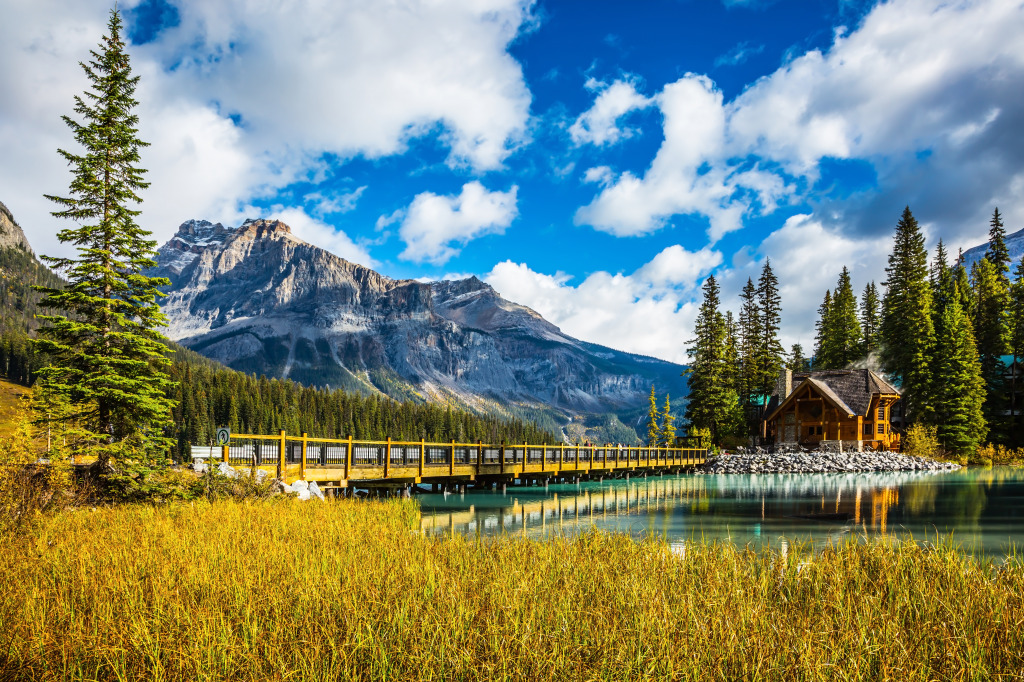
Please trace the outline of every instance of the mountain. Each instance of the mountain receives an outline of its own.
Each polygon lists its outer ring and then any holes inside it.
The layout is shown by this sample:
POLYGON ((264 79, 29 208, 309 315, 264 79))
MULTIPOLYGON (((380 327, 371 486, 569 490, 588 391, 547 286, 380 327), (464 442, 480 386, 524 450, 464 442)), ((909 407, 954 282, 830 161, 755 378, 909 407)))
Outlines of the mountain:
MULTIPOLYGON (((1024 228, 1014 233, 1009 234, 1005 237, 1005 241, 1010 257, 1010 275, 1012 276, 1014 271, 1024 255, 1024 228)), ((976 261, 984 258, 989 245, 987 242, 968 249, 963 252, 964 263, 969 271, 972 264, 976 261)))
POLYGON ((11 247, 20 248, 30 254, 34 253, 22 229, 18 224, 9 209, 0 201, 0 249, 11 247))
POLYGON ((635 421, 645 413, 646 398, 653 381, 660 395, 669 392, 679 399, 686 393, 683 366, 587 343, 570 337, 529 308, 507 300, 478 278, 430 283, 392 279, 298 239, 282 221, 250 220, 235 228, 191 219, 158 251, 156 274, 172 280, 162 307, 170 322, 165 333, 173 340, 235 369, 321 386, 388 395, 400 400, 443 402, 484 413, 530 418, 570 439, 631 443, 636 438, 635 421))

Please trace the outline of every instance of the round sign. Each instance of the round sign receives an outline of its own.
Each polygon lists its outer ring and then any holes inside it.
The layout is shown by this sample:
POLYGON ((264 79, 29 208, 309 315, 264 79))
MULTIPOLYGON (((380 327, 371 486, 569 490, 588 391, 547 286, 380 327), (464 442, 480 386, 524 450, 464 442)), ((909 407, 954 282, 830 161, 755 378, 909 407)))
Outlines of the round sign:
POLYGON ((216 441, 218 445, 226 445, 229 443, 231 435, 230 429, 223 427, 217 429, 216 434, 216 441))

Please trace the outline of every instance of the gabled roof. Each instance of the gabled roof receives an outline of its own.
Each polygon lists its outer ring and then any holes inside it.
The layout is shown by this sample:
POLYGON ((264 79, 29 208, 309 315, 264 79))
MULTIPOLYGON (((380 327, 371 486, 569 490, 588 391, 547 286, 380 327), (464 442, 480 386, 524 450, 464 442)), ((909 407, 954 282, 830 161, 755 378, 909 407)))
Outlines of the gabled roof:
POLYGON ((811 386, 837 408, 850 417, 858 415, 867 416, 873 397, 877 395, 899 395, 899 390, 870 370, 865 369, 853 370, 828 370, 794 374, 792 392, 784 400, 779 400, 780 396, 774 396, 766 420, 773 419, 779 411, 793 399, 798 391, 805 385, 811 386))

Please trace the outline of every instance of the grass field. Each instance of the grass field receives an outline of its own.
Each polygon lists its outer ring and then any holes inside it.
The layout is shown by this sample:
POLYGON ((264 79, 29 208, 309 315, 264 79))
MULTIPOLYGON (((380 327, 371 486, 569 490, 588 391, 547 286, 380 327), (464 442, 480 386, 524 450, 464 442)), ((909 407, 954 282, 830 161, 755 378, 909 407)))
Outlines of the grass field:
POLYGON ((28 402, 31 396, 31 389, 0 379, 0 438, 9 437, 17 427, 19 418, 28 407, 28 402))
POLYGON ((594 532, 572 539, 431 539, 415 533, 418 512, 414 503, 337 501, 317 504, 285 501, 87 509, 46 517, 20 537, 4 537, 0 563, 0 680, 164 680, 509 679, 513 680, 760 679, 1012 679, 1024 670, 1024 577, 1020 562, 982 564, 948 546, 925 550, 913 544, 861 543, 782 554, 691 542, 682 553, 657 540, 642 541, 594 532))

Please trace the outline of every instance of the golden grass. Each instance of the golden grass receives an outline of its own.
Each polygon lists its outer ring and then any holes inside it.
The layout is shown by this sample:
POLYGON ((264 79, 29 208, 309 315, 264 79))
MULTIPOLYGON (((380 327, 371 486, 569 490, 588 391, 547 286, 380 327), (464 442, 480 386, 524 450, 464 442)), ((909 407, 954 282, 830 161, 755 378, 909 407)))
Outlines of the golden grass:
POLYGON ((432 539, 414 532, 418 513, 414 503, 337 501, 325 504, 279 501, 82 510, 48 517, 21 538, 6 537, 0 563, 0 678, 12 680, 335 680, 356 679, 499 680, 1008 679, 1024 671, 1024 574, 1019 563, 983 565, 947 546, 925 551, 912 543, 853 543, 820 551, 757 552, 722 544, 689 543, 683 556, 662 542, 591 532, 575 538, 432 539))
POLYGON ((31 389, 0 379, 0 438, 10 438, 18 428, 32 395, 31 389))

